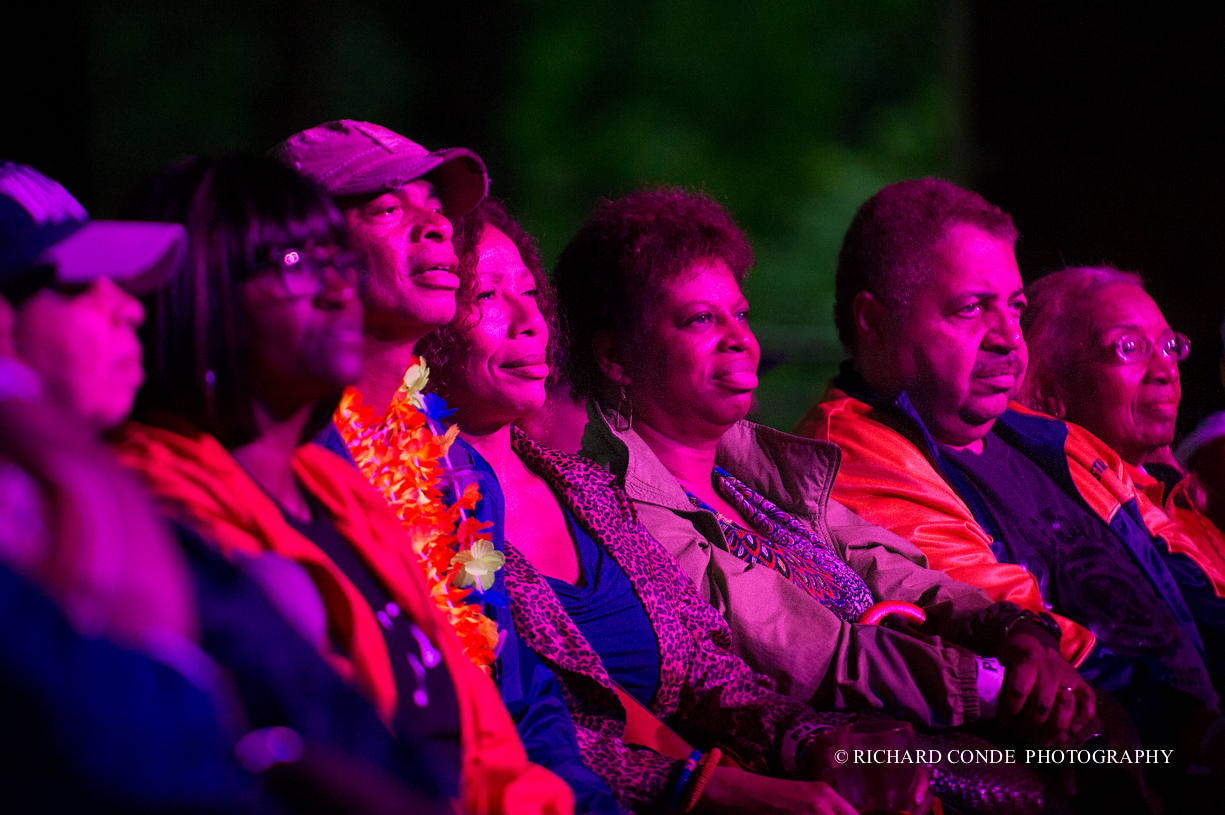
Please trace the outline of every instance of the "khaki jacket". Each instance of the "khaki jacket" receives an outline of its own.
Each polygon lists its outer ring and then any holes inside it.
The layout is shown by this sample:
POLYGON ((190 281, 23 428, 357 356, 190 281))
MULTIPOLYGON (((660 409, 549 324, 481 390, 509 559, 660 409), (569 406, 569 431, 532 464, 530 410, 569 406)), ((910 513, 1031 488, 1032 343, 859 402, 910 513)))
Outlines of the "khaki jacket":
POLYGON ((906 600, 922 607, 929 617, 922 636, 881 626, 849 625, 774 570, 745 562, 726 551, 726 541, 713 514, 695 508, 674 478, 635 431, 618 431, 592 402, 581 451, 614 474, 633 501, 646 528, 677 560, 701 593, 724 617, 732 630, 735 651, 755 670, 775 679, 781 692, 822 709, 877 709, 916 723, 936 727, 958 726, 979 719, 976 657, 961 646, 989 655, 1002 639, 1003 628, 1018 612, 1012 603, 995 603, 982 591, 927 568, 925 556, 906 540, 863 520, 829 497, 842 455, 835 445, 803 439, 742 420, 720 442, 716 462, 750 487, 802 521, 841 555, 864 579, 877 600, 906 600))

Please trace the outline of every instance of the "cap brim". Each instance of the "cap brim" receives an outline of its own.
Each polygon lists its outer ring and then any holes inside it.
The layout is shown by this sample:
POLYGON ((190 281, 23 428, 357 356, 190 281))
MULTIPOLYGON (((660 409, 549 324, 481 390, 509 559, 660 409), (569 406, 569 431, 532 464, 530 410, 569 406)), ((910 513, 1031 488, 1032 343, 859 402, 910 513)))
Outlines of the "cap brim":
POLYGON ((330 194, 339 197, 374 195, 426 177, 433 183, 443 206, 444 215, 453 221, 469 213, 484 199, 488 190, 488 180, 484 163, 476 154, 465 148, 452 148, 421 155, 391 155, 369 165, 337 185, 323 184, 330 194))
POLYGON ((108 277, 130 293, 141 294, 151 291, 170 278, 184 255, 187 240, 186 231, 181 225, 168 223, 106 221, 90 221, 70 236, 49 248, 43 254, 44 261, 55 264, 57 281, 70 284, 85 284, 102 277, 108 277))
POLYGON ((489 182, 485 165, 478 155, 465 148, 449 148, 435 153, 443 157, 443 162, 432 172, 431 177, 443 205, 444 214, 452 221, 472 212, 487 195, 489 182))

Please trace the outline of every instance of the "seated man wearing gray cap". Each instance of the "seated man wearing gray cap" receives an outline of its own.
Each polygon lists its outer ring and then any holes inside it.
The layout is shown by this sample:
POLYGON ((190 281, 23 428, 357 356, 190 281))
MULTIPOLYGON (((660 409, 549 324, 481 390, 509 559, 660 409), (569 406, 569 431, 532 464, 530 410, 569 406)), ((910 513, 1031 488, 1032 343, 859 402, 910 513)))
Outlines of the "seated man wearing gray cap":
POLYGON ((462 148, 431 151, 387 129, 374 124, 344 120, 314 127, 292 136, 273 150, 275 156, 323 186, 336 200, 347 222, 351 248, 364 254, 368 266, 360 282, 366 329, 366 365, 357 389, 364 403, 380 415, 385 414, 412 360, 414 343, 434 329, 449 322, 455 315, 455 293, 459 286, 450 220, 467 214, 486 196, 488 183, 484 164, 476 154, 462 148))
POLYGON ((323 186, 335 198, 349 228, 349 247, 364 254, 367 266, 358 281, 365 314, 365 365, 358 385, 345 393, 332 425, 319 441, 335 452, 351 457, 380 490, 410 532, 443 614, 453 623, 470 659, 494 674, 530 758, 564 779, 574 791, 576 812, 620 812, 608 787, 581 762, 574 727, 554 676, 516 636, 505 592, 501 552, 480 550, 474 543, 493 549, 484 533, 475 541, 456 534, 457 511, 430 497, 445 493, 466 498, 463 513, 472 509, 473 451, 457 440, 449 459, 428 457, 434 439, 445 452, 452 441, 441 438, 440 400, 425 393, 427 368, 412 352, 418 340, 454 319, 459 282, 451 222, 473 210, 487 194, 488 180, 482 160, 464 147, 431 151, 382 126, 343 119, 301 131, 274 148, 273 155, 323 186), (453 554, 464 554, 495 575, 474 578, 483 593, 470 595, 454 583, 456 569, 447 567, 453 554), (432 535, 422 531, 432 523, 432 535))

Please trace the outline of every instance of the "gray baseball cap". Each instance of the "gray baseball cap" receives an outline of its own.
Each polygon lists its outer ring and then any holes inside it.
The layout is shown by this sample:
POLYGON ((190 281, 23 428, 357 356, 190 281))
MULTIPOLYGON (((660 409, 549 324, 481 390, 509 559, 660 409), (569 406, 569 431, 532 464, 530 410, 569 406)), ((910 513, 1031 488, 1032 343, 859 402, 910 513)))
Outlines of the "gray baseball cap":
POLYGON ((357 196, 378 194, 426 176, 434 185, 443 206, 444 215, 451 219, 462 217, 476 207, 488 193, 488 178, 483 160, 466 148, 454 148, 432 151, 384 127, 366 122, 340 119, 296 133, 272 149, 272 155, 320 184, 333 196, 357 196))

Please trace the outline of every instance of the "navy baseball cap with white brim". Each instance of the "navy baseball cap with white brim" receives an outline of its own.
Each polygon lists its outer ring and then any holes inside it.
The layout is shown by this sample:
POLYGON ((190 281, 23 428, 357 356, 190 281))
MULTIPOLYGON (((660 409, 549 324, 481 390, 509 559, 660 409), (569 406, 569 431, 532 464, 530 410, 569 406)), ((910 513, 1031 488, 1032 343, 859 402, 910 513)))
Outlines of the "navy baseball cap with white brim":
POLYGON ((447 218, 456 219, 472 211, 488 193, 488 177, 484 163, 477 154, 463 147, 432 151, 380 125, 350 120, 338 120, 300 131, 272 149, 272 155, 318 183, 334 197, 345 197, 377 195, 426 176, 434 186, 447 218))
POLYGON ((0 167, 0 289, 34 273, 44 273, 45 284, 85 285, 105 276, 133 294, 151 292, 171 276, 185 253, 187 237, 182 225, 168 223, 91 220, 82 205, 58 183, 30 167, 6 161, 0 167))

